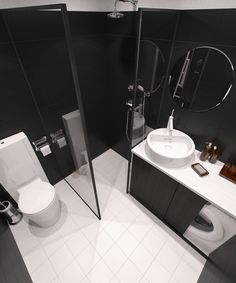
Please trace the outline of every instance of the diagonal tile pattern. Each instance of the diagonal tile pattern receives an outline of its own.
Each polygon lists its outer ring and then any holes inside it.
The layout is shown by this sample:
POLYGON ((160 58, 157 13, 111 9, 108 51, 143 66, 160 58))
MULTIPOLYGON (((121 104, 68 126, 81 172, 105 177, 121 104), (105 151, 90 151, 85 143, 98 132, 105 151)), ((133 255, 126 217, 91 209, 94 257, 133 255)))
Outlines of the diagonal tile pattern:
POLYGON ((61 218, 54 227, 44 229, 30 225, 25 220, 11 228, 21 253, 34 283, 59 282, 63 283, 94 282, 132 283, 140 282, 144 283, 169 282, 181 283, 185 282, 196 283, 198 279, 205 262, 203 258, 133 198, 125 193, 127 173, 127 161, 111 149, 93 161, 99 200, 101 205, 102 221, 98 220, 63 179, 55 186, 61 202, 62 212, 61 218))

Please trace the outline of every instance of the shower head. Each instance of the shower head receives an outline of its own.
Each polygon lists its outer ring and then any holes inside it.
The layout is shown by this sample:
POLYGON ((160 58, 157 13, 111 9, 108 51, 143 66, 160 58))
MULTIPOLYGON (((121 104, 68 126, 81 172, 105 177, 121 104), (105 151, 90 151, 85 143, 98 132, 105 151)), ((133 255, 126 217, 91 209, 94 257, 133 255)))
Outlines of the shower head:
POLYGON ((117 19, 125 17, 123 16, 125 15, 119 12, 115 9, 114 11, 108 14, 107 15, 108 18, 117 19))
POLYGON ((116 7, 118 2, 127 2, 132 4, 133 6, 133 10, 136 11, 137 7, 138 0, 115 0, 114 7, 114 11, 108 14, 107 17, 110 18, 116 19, 123 18, 124 16, 124 14, 119 12, 118 12, 116 7))

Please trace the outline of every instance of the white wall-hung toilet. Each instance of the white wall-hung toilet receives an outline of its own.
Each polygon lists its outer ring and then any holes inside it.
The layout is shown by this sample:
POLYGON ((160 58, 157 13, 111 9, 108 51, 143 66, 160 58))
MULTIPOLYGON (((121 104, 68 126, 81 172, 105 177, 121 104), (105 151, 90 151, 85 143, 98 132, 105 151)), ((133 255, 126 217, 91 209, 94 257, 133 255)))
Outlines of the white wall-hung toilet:
POLYGON ((55 189, 52 185, 47 182, 44 182, 37 178, 36 179, 19 189, 18 190, 19 196, 18 203, 19 209, 23 212, 26 217, 38 225, 42 227, 47 227, 51 226, 56 223, 60 215, 60 207, 58 199, 56 194, 55 189))
POLYGON ((54 188, 49 182, 29 141, 25 134, 22 132, 0 141, 0 182, 12 197, 18 204, 20 210, 23 212, 24 216, 39 226, 44 227, 49 227, 56 223, 60 216, 60 204, 54 188))

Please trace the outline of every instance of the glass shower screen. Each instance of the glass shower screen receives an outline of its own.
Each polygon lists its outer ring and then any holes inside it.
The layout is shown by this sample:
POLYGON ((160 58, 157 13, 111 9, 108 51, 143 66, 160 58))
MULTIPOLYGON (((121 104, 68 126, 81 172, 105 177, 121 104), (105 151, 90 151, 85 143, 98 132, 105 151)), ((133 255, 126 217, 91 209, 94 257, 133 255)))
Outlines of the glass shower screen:
MULTIPOLYGON (((68 17, 65 5, 61 4, 15 9, 3 10, 2 14, 5 25, 18 59, 18 62, 25 80, 29 89, 44 128, 45 134, 50 144, 52 152, 56 160, 57 165, 53 170, 60 172, 61 176, 96 215, 100 219, 100 213, 95 182, 92 164, 90 156, 87 132, 83 109, 83 102, 81 97, 69 26, 68 17)), ((47 157, 44 158, 42 165, 47 166, 47 157)))

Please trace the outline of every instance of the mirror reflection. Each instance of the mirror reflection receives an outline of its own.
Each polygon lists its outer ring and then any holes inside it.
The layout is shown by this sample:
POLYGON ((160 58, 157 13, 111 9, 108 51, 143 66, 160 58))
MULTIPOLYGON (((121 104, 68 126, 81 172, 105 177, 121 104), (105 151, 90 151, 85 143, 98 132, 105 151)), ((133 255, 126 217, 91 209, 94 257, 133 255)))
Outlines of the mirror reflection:
POLYGON ((195 111, 206 111, 214 108, 220 105, 225 99, 229 93, 233 83, 234 75, 234 68, 232 63, 228 56, 222 51, 216 48, 207 46, 201 46, 188 51, 188 52, 177 61, 172 70, 169 81, 170 92, 175 102, 182 108, 183 108, 195 111))
POLYGON ((139 83, 145 90, 145 92, 150 93, 150 94, 154 92, 159 89, 164 79, 164 57, 160 49, 156 44, 151 41, 147 40, 142 40, 140 43, 139 65, 138 78, 139 83))

